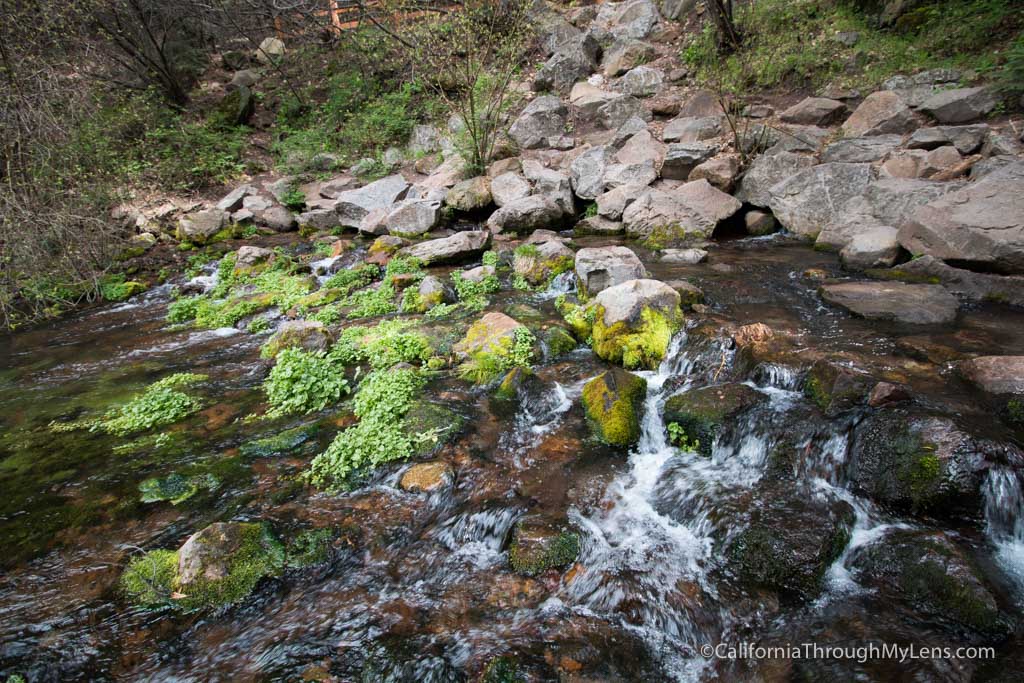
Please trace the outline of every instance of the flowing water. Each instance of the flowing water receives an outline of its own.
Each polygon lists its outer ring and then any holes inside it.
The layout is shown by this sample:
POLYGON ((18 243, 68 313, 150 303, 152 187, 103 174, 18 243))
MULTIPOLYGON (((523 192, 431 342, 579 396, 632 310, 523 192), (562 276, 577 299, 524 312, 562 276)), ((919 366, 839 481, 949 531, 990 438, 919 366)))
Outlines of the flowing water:
MULTIPOLYGON (((967 310, 956 328, 925 331, 859 321, 822 305, 803 270, 816 267, 841 277, 834 258, 781 240, 746 240, 717 246, 713 267, 664 265, 641 253, 653 275, 664 280, 691 278, 706 292, 711 310, 690 317, 657 370, 639 373, 647 382, 639 443, 627 452, 591 441, 580 403, 583 384, 606 367, 584 347, 536 367, 537 383, 522 387, 514 410, 498 410, 486 393, 451 377, 431 384, 427 394, 467 419, 459 437, 436 454, 451 465, 455 475, 432 495, 408 494, 396 485, 406 465, 386 466, 365 486, 338 495, 305 486, 298 476, 339 430, 338 411, 274 420, 242 420, 263 403, 260 386, 269 366, 258 358, 263 337, 231 328, 207 331, 175 329, 163 322, 171 288, 158 288, 129 303, 97 308, 0 340, 0 529, 4 543, 0 589, 0 675, 21 673, 29 680, 225 680, 471 681, 494 656, 514 655, 527 680, 678 681, 731 680, 983 680, 984 668, 969 662, 802 665, 794 662, 721 661, 701 656, 701 645, 723 642, 892 641, 948 645, 990 643, 1010 659, 1024 646, 1014 629, 990 639, 948 630, 893 605, 860 575, 858 558, 896 533, 941 532, 977 564, 1005 614, 1016 615, 1024 595, 1024 496, 1018 434, 1002 425, 934 352, 939 347, 967 353, 1024 353, 1024 313, 992 304, 967 310), (826 417, 801 392, 807 368, 823 354, 857 370, 912 386, 917 402, 1005 446, 1003 461, 985 467, 978 514, 938 518, 878 505, 850 479, 850 456, 863 407, 826 417), (217 613, 185 615, 132 609, 114 590, 123 565, 139 549, 174 548, 210 522, 263 519, 281 536, 311 527, 340 530, 346 540, 326 563, 262 582, 244 603, 217 613), (728 551, 759 514, 775 505, 792 512, 793 525, 803 524, 808 510, 849 509, 853 520, 849 540, 824 572, 820 592, 803 600, 750 585, 737 575, 728 551), (171 372, 205 372, 204 410, 154 439, 52 431, 48 425, 99 413, 171 372), (707 455, 670 445, 664 403, 676 393, 724 382, 742 382, 762 399, 723 427, 707 455), (566 524, 580 534, 580 555, 569 571, 521 577, 508 570, 508 544, 516 524, 529 516, 566 524), (796 339, 795 353, 750 363, 722 330, 757 321, 796 339), (174 472, 212 477, 215 484, 179 504, 140 502, 139 482, 174 472), (800 455, 779 469, 773 455, 782 447, 800 455), (263 449, 266 438, 284 436, 288 444, 263 449)), ((553 298, 572 291, 572 279, 561 276, 546 293, 501 295, 493 304, 514 316, 530 305, 540 327, 557 321, 553 298)), ((189 283, 197 289, 216 285, 212 270, 189 283)), ((326 258, 313 265, 324 273, 336 265, 326 258)), ((586 237, 583 246, 608 242, 586 237)))

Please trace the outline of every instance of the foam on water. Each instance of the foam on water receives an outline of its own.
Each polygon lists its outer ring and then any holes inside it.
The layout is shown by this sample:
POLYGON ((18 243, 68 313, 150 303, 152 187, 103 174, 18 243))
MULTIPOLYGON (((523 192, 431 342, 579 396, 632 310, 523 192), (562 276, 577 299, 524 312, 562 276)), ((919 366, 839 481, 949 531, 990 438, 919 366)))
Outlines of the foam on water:
POLYGON ((1019 473, 1011 469, 1003 467, 994 467, 988 472, 983 489, 985 504, 986 531, 996 549, 995 556, 999 564, 1014 582, 1018 589, 1018 600, 1024 602, 1024 554, 1024 487, 1019 473))

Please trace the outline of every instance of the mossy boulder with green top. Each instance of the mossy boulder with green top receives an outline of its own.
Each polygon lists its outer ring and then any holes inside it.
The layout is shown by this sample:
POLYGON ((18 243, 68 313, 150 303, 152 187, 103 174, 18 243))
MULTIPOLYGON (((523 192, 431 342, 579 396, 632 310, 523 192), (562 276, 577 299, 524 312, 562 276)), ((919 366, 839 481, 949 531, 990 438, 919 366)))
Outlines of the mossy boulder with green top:
POLYGON ((602 442, 616 446, 627 447, 636 443, 640 435, 640 423, 647 384, 645 379, 615 367, 586 382, 583 388, 582 401, 587 419, 595 436, 602 442))
POLYGON ((123 573, 119 583, 122 594, 133 603, 149 608, 156 608, 170 605, 187 611, 220 607, 236 603, 248 596, 261 579, 280 575, 284 568, 285 549, 264 524, 256 523, 218 522, 192 535, 178 551, 156 550, 133 558, 123 573))

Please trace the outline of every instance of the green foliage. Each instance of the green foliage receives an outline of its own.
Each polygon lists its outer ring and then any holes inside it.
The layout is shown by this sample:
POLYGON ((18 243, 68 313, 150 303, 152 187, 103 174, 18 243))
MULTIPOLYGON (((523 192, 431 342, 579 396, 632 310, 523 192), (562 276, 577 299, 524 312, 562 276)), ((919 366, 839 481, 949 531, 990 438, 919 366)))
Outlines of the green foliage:
POLYGON ((700 452, 700 439, 691 439, 686 430, 683 426, 676 422, 672 422, 667 425, 667 429, 670 443, 684 451, 700 452))
POLYGON ((487 306, 487 294, 500 290, 500 282, 495 274, 485 276, 480 282, 474 282, 466 279, 461 271, 454 271, 451 275, 451 280, 460 300, 469 303, 471 308, 478 306, 481 300, 484 304, 478 307, 482 308, 487 306))
MULTIPOLYGON (((292 211, 301 211, 306 205, 306 198, 304 193, 296 187, 292 186, 281 196, 281 203, 292 211)), ((329 250, 329 245, 325 245, 327 246, 329 250)))
POLYGON ((459 372, 461 378, 476 384, 486 384, 496 379, 515 367, 529 368, 532 363, 536 338, 527 327, 519 327, 514 330, 512 340, 504 339, 501 348, 476 352, 464 363, 460 367, 459 372))
POLYGON ((170 605, 172 601, 173 586, 177 576, 178 552, 169 550, 156 550, 134 556, 120 577, 119 588, 122 594, 131 602, 145 608, 157 608, 170 605))
POLYGON ((415 442, 406 432, 405 416, 426 380, 416 371, 409 369, 374 370, 361 383, 354 400, 354 411, 360 422, 338 434, 326 450, 311 462, 310 480, 317 486, 340 486, 356 471, 413 455, 415 442))
POLYGON ((88 428, 92 431, 101 431, 121 436, 176 422, 190 415, 200 409, 202 401, 179 390, 206 380, 206 375, 186 373, 177 373, 151 384, 142 394, 121 405, 111 409, 101 419, 69 424, 51 424, 51 428, 57 431, 67 431, 79 428, 88 428))
POLYGON ((324 282, 323 289, 338 289, 344 297, 355 290, 369 285, 380 276, 380 270, 377 266, 370 264, 364 264, 354 269, 348 270, 342 270, 332 276, 324 282))
POLYGON ((341 320, 341 312, 340 307, 336 304, 332 304, 324 307, 312 315, 306 316, 310 320, 317 321, 329 326, 335 324, 341 320))
POLYGON ((270 328, 270 323, 268 319, 263 317, 256 317, 251 320, 247 326, 247 331, 251 334, 260 334, 269 330, 270 328))
POLYGON ((492 250, 489 250, 484 253, 482 257, 482 261, 483 265, 492 267, 497 268, 499 262, 499 258, 498 253, 492 250))
POLYGON ((109 274, 101 278, 99 285, 101 295, 104 300, 109 301, 122 301, 131 297, 145 290, 145 286, 139 282, 133 281, 126 281, 124 274, 109 274))
POLYGON ((340 369, 324 352, 311 352, 296 348, 286 348, 278 353, 275 364, 263 385, 271 407, 270 416, 315 412, 335 402, 349 392, 349 386, 340 369))
POLYGON ((736 24, 743 41, 741 50, 722 57, 718 52, 714 30, 710 22, 683 47, 682 59, 696 70, 698 80, 719 85, 724 91, 741 96, 752 90, 779 87, 819 87, 832 81, 848 87, 873 88, 892 75, 940 67, 970 68, 983 72, 1012 61, 1013 48, 1001 55, 993 51, 993 43, 1018 36, 1024 24, 1019 7, 1011 0, 937 0, 904 15, 893 30, 880 30, 850 2, 821 3, 814 0, 764 0, 736 6, 736 24), (856 32, 860 37, 854 45, 846 46, 834 39, 838 32, 856 32))
POLYGON ((193 190, 229 181, 245 170, 241 159, 246 133, 244 128, 223 128, 208 122, 191 120, 167 107, 149 93, 119 98, 100 108, 75 131, 70 144, 77 158, 75 166, 66 170, 82 174, 92 182, 109 179, 155 185, 164 190, 193 190))
POLYGON ((996 86, 1001 92, 1009 97, 1019 97, 1024 95, 1024 31, 1016 37, 1005 53, 1005 61, 1003 66, 995 72, 995 77, 996 86))
POLYGON ((431 357, 433 350, 429 339, 424 334, 408 330, 414 323, 404 320, 382 321, 374 328, 355 326, 343 330, 330 353, 331 358, 346 365, 365 361, 375 368, 386 368, 400 362, 424 362, 431 357))
POLYGON ((326 528, 321 528, 302 531, 286 545, 286 566, 292 569, 300 569, 323 563, 330 558, 332 550, 332 543, 336 535, 333 530, 326 528))

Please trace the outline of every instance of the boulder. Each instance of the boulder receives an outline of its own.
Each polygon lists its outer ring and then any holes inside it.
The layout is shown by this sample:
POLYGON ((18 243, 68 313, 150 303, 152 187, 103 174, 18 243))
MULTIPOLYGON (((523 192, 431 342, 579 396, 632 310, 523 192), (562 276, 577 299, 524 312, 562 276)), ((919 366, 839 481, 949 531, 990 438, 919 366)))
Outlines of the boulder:
POLYGON ((251 185, 246 184, 236 188, 223 197, 216 205, 217 210, 231 213, 242 208, 243 202, 248 196, 257 194, 256 188, 251 185))
POLYGON ((685 249, 666 249, 661 252, 661 259, 663 262, 676 264, 693 265, 707 261, 708 252, 704 249, 690 248, 685 249))
POLYGON ((311 320, 290 320, 282 323, 261 349, 261 356, 265 358, 275 358, 281 350, 288 348, 297 348, 307 351, 326 351, 333 342, 333 337, 322 322, 311 320))
POLYGON ((457 211, 471 212, 483 209, 490 205, 492 201, 491 184, 489 179, 483 176, 478 176, 458 183, 447 191, 445 203, 457 211))
POLYGON ((611 78, 619 76, 633 68, 651 61, 657 54, 654 46, 649 43, 638 40, 628 39, 614 43, 605 53, 601 65, 603 74, 607 77, 611 78))
POLYGON ((597 110, 597 122, 606 129, 617 129, 636 116, 648 121, 651 116, 638 99, 630 95, 622 94, 606 100, 597 110))
POLYGON ((826 302, 838 306, 866 319, 891 321, 908 324, 950 324, 955 322, 959 305, 956 299, 942 285, 910 284, 899 282, 851 282, 823 285, 819 292, 826 302))
POLYGON ((627 165, 638 165, 649 164, 656 170, 661 168, 666 152, 666 145, 654 139, 650 132, 645 128, 637 132, 629 137, 614 156, 616 162, 627 165))
POLYGON ((405 197, 411 186, 399 173, 370 183, 358 189, 342 191, 335 193, 322 188, 321 194, 327 194, 329 198, 338 200, 335 207, 341 225, 348 227, 358 228, 363 219, 372 209, 387 208, 405 197))
POLYGON ((772 199, 769 189, 815 164, 814 158, 805 155, 787 152, 781 152, 777 154, 758 156, 749 167, 740 182, 736 197, 741 201, 760 207, 767 207, 772 199))
POLYGON ((181 601, 190 607, 223 605, 235 603, 248 595, 262 578, 279 575, 283 571, 285 555, 284 548, 264 525, 256 523, 217 522, 192 535, 178 550, 176 591, 183 594, 181 601))
POLYGON ((268 262, 274 259, 276 255, 274 251, 268 249, 250 245, 246 245, 239 248, 236 252, 236 270, 240 268, 250 268, 268 262))
POLYGON ((253 219, 255 223, 263 225, 270 228, 276 232, 287 232, 296 229, 298 224, 295 215, 285 207, 279 205, 275 205, 261 211, 254 212, 253 219))
POLYGON ((456 153, 447 159, 439 166, 433 169, 427 179, 421 183, 421 187, 426 190, 443 190, 447 188, 451 188, 464 178, 467 166, 465 160, 456 153))
POLYGON ((899 147, 902 141, 902 135, 876 135, 874 136, 845 138, 828 145, 822 154, 821 159, 823 163, 839 162, 844 163, 863 163, 879 161, 899 147))
POLYGON ((922 103, 919 109, 934 118, 941 123, 954 124, 966 123, 984 117, 996 107, 998 100, 988 89, 979 87, 944 90, 937 92, 922 103))
POLYGON ((613 163, 608 166, 603 177, 604 185, 610 189, 626 186, 643 188, 657 180, 658 174, 654 160, 649 159, 638 163, 613 163))
POLYGON ((402 248, 398 253, 402 255, 418 259, 425 265, 431 265, 449 263, 455 263, 479 257, 490 246, 491 234, 488 230, 481 231, 465 231, 457 233, 448 237, 430 240, 402 248))
POLYGON ((177 239, 191 242, 198 245, 203 245, 227 226, 229 219, 228 212, 216 208, 204 210, 184 216, 179 219, 177 231, 177 239))
POLYGON ((496 206, 501 207, 516 200, 529 196, 532 191, 530 183, 517 172, 507 172, 496 176, 491 180, 490 187, 492 199, 496 206))
MULTIPOLYGON (((711 456, 715 440, 727 421, 735 418, 750 407, 768 402, 767 396, 743 383, 727 383, 691 389, 670 397, 665 403, 663 416, 666 425, 676 424, 678 428, 673 428, 676 434, 685 435, 684 442, 688 448, 706 456, 711 456)), ((684 437, 677 435, 676 440, 684 437)))
POLYGON ((575 200, 569 176, 553 169, 547 168, 536 161, 527 160, 523 162, 523 172, 525 176, 533 185, 533 190, 536 195, 543 195, 555 203, 565 215, 571 215, 575 213, 575 200))
POLYGON ((633 185, 620 185, 596 197, 596 202, 598 215, 616 221, 620 219, 624 210, 643 190, 645 186, 633 185))
POLYGON ((963 377, 983 391, 996 396, 1009 395, 1024 395, 1024 356, 982 356, 959 362, 957 367, 963 377))
POLYGON ((574 159, 570 167, 570 178, 573 190, 577 196, 583 199, 592 200, 604 191, 604 174, 611 160, 611 154, 608 148, 603 146, 589 148, 574 159))
POLYGON ((1024 307, 1024 276, 1004 275, 982 272, 953 267, 934 257, 925 255, 902 264, 893 269, 897 277, 908 277, 920 280, 937 281, 943 284, 949 291, 966 300, 980 303, 996 301, 1019 307, 1024 307))
POLYGON ((472 358, 480 354, 495 355, 504 357, 508 355, 513 345, 517 330, 525 328, 522 324, 503 313, 492 311, 485 314, 468 329, 465 336, 451 348, 453 353, 460 359, 472 358))
POLYGON ((442 203, 438 201, 407 200, 396 208, 389 212, 384 221, 385 226, 390 234, 402 237, 413 237, 425 234, 438 225, 441 218, 442 203))
POLYGON ((562 136, 565 132, 566 120, 569 111, 559 97, 551 96, 541 96, 530 102, 509 129, 509 134, 521 149, 534 149, 547 146, 550 139, 562 136))
POLYGON ((742 206, 740 201, 713 186, 705 178, 685 183, 674 192, 675 198, 679 201, 703 214, 716 224, 733 216, 742 206))
POLYGON ((536 287, 548 283, 554 276, 573 268, 575 255, 573 251, 559 240, 551 240, 533 244, 528 243, 528 248, 517 248, 513 260, 513 271, 531 285, 536 287))
POLYGON ((428 154, 441 150, 441 133, 436 126, 425 124, 418 124, 413 126, 413 128, 407 147, 410 153, 415 155, 428 154))
POLYGON ((621 222, 598 215, 589 217, 577 223, 574 229, 575 233, 581 235, 620 235, 625 232, 625 228, 621 222))
POLYGON ((694 143, 673 143, 668 146, 661 170, 661 177, 668 179, 686 180, 693 169, 716 154, 719 147, 713 143, 701 142, 694 143))
POLYGON ((558 226, 564 219, 565 214, 561 206, 549 196, 543 195, 531 195, 507 203, 492 214, 487 221, 487 227, 493 233, 497 234, 505 231, 518 232, 526 232, 541 228, 548 228, 558 226))
POLYGON ((666 142, 677 142, 686 143, 701 142, 715 138, 722 134, 722 116, 708 116, 706 117, 677 117, 665 125, 661 138, 666 142))
POLYGON ((661 90, 664 80, 664 75, 661 70, 647 66, 637 66, 629 71, 619 80, 617 85, 619 90, 635 97, 648 97, 657 93, 661 90))
POLYGON ((827 163, 805 169, 771 187, 769 191, 770 199, 768 204, 776 218, 787 230, 799 235, 814 237, 826 226, 840 218, 843 205, 850 199, 863 193, 872 179, 871 168, 865 164, 827 163))
POLYGON ((608 3, 601 6, 594 22, 596 26, 604 28, 617 40, 642 39, 650 35, 660 19, 659 12, 656 5, 650 0, 628 0, 621 3, 608 3))
POLYGON ((854 428, 849 454, 848 474, 855 489, 883 505, 950 516, 979 514, 982 506, 981 488, 987 468, 986 453, 995 452, 998 447, 972 438, 947 417, 937 417, 918 410, 895 408, 871 413, 854 428))
POLYGON ((1024 179, 1005 179, 989 176, 916 208, 900 228, 899 239, 901 245, 913 254, 926 254, 940 259, 969 264, 974 268, 1013 274, 1024 274, 1024 179))
POLYGON ((845 136, 850 137, 909 133, 917 127, 916 121, 912 112, 902 98, 892 91, 878 91, 869 95, 842 125, 842 130, 845 136))
POLYGON ((732 189, 739 170, 739 159, 737 155, 724 155, 716 157, 704 162, 693 168, 688 177, 689 181, 705 180, 720 191, 729 193, 732 189))
POLYGON ((631 237, 643 239, 652 246, 663 247, 688 239, 710 237, 717 223, 713 218, 680 199, 676 193, 654 188, 648 188, 623 210, 622 219, 627 234, 631 237))
POLYGON ((286 47, 283 41, 275 37, 266 37, 260 44, 258 49, 255 54, 256 58, 263 64, 279 63, 286 52, 286 47))
POLYGON ((787 123, 818 126, 825 126, 838 122, 846 114, 846 105, 839 101, 820 97, 809 97, 781 112, 779 116, 780 121, 787 123))
POLYGON ((642 118, 638 116, 632 116, 618 127, 615 131, 609 144, 615 148, 620 148, 631 138, 640 132, 647 130, 647 122, 642 118))
POLYGON ((589 298, 608 288, 628 281, 646 277, 646 271, 638 256, 629 248, 622 246, 610 246, 606 247, 593 247, 580 249, 575 255, 575 271, 579 279, 581 292, 589 298))
POLYGON ((889 226, 877 226, 857 233, 853 238, 839 253, 844 266, 851 269, 858 270, 873 268, 884 268, 893 265, 898 257, 901 249, 897 237, 898 230, 889 226))
POLYGON ((647 384, 645 380, 633 374, 617 368, 613 368, 588 381, 583 387, 582 402, 587 420, 594 435, 598 440, 614 446, 628 447, 636 443, 640 435, 640 423, 647 384))
POLYGON ((439 304, 453 302, 455 298, 453 293, 446 283, 437 276, 429 275, 421 280, 417 290, 418 296, 417 300, 418 308, 417 312, 424 312, 439 304))
POLYGON ((635 279, 600 290, 593 302, 594 320, 591 332, 594 352, 601 358, 629 369, 638 368, 655 369, 664 357, 672 337, 682 324, 679 293, 663 282, 647 279, 635 279))
POLYGON ((564 94, 569 92, 575 82, 585 78, 595 71, 597 65, 596 61, 584 50, 579 47, 575 47, 552 55, 538 71, 534 77, 533 86, 536 91, 564 94))
POLYGON ((946 145, 935 149, 924 154, 918 169, 918 176, 922 178, 929 178, 948 173, 962 162, 962 158, 954 146, 946 145))
POLYGON ((857 582, 868 587, 888 604, 899 604, 908 618, 930 628, 938 625, 957 635, 967 631, 986 636, 1002 636, 1009 630, 1008 622, 1000 612, 997 600, 984 577, 967 555, 942 531, 910 529, 895 529, 873 542, 856 550, 850 561, 857 582))
POLYGON ((691 95, 681 107, 678 116, 681 117, 694 117, 698 118, 707 117, 723 117, 725 113, 720 103, 717 95, 713 92, 706 90, 697 90, 691 95))
POLYGON ((769 488, 759 496, 753 506, 749 525, 735 537, 726 550, 727 565, 743 583, 806 599, 812 599, 820 593, 826 572, 848 543, 856 515, 849 503, 830 496, 800 492, 784 482, 769 488))
POLYGON ((494 267, 490 265, 483 265, 461 271, 461 278, 465 281, 478 284, 490 277, 494 276, 496 271, 494 267))

